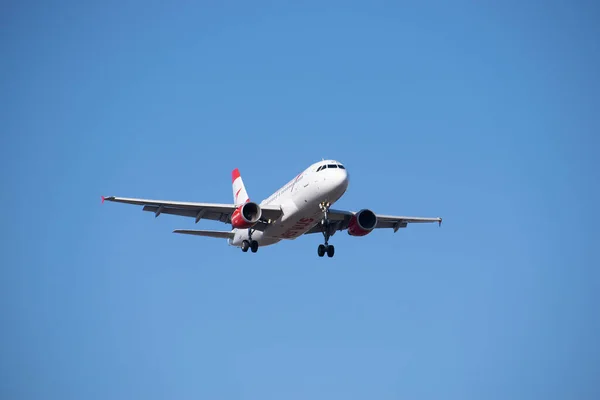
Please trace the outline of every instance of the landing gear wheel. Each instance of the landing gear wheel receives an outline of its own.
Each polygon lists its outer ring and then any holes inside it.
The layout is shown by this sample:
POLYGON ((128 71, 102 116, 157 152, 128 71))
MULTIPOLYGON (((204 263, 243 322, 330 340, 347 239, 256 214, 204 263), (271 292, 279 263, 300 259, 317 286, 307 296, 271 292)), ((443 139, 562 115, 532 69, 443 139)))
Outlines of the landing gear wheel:
POLYGON ((257 241, 253 240, 250 245, 251 249, 252 252, 255 253, 257 252, 259 246, 257 241))
POLYGON ((326 251, 326 249, 325 245, 321 244, 318 247, 318 255, 319 257, 323 257, 326 251))
POLYGON ((329 258, 333 257, 334 255, 335 250, 333 245, 329 245, 328 247, 327 245, 327 254, 329 258))
POLYGON ((245 240, 243 240, 241 246, 241 248, 243 252, 247 252, 250 247, 250 245, 249 241, 245 240))

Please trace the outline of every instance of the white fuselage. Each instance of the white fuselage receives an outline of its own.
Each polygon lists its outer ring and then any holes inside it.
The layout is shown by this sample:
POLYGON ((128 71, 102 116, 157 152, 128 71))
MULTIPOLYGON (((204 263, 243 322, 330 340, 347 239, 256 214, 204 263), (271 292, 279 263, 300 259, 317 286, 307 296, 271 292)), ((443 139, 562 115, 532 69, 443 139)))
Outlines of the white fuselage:
MULTIPOLYGON (((302 235, 322 221, 323 213, 319 205, 325 202, 333 204, 342 197, 348 187, 349 175, 341 163, 333 160, 325 160, 312 165, 266 199, 262 201, 259 205, 279 205, 282 210, 282 216, 271 224, 263 231, 253 231, 252 239, 257 241, 260 246, 272 245, 284 239, 294 239, 302 235), (331 168, 326 166, 336 166, 331 168)), ((248 240, 249 236, 248 229, 234 229, 235 236, 228 241, 230 245, 240 247, 243 240, 248 240)))

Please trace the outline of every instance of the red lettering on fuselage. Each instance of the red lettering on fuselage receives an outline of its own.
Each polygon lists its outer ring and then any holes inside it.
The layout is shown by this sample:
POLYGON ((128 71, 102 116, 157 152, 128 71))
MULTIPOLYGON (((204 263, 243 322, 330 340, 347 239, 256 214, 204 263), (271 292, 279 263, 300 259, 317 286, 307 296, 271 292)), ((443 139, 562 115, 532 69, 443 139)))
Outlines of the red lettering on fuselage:
POLYGON ((314 222, 314 218, 302 218, 297 222, 287 231, 280 236, 284 238, 289 238, 294 237, 301 233, 307 227, 312 223, 314 222))

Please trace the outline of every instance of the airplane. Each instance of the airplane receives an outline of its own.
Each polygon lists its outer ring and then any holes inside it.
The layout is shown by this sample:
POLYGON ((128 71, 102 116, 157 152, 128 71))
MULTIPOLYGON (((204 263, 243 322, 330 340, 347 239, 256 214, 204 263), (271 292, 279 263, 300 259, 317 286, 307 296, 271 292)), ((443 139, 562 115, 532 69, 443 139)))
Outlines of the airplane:
POLYGON ((160 214, 169 214, 193 218, 197 224, 202 219, 219 221, 231 225, 231 230, 224 231, 177 229, 172 233, 227 239, 229 245, 256 253, 259 247, 273 245, 283 240, 293 240, 305 234, 322 233, 325 242, 317 247, 318 257, 334 257, 335 247, 329 243, 329 239, 338 231, 346 230, 350 236, 362 237, 379 228, 390 228, 394 233, 401 228, 405 228, 411 223, 431 223, 436 222, 441 226, 442 218, 379 215, 365 207, 357 212, 331 209, 330 207, 344 195, 349 185, 349 175, 344 165, 336 160, 322 160, 311 165, 267 198, 259 203, 250 200, 238 167, 232 171, 233 203, 229 204, 168 201, 118 197, 112 196, 102 197, 102 202, 109 201, 143 206, 143 211, 153 212, 157 218, 160 214))

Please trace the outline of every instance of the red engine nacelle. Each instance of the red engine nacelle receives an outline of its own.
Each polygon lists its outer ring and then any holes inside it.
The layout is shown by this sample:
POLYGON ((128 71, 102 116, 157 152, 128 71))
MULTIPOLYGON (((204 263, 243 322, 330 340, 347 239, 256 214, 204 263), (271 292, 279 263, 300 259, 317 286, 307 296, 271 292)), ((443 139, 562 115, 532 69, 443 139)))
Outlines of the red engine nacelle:
POLYGON ((363 209, 353 215, 349 223, 347 231, 349 235, 354 236, 364 236, 371 232, 375 227, 377 223, 377 217, 372 211, 367 209, 363 209))
POLYGON ((253 202, 247 202, 238 208, 234 211, 231 217, 231 221, 233 228, 244 229, 249 228, 256 224, 259 220, 262 214, 262 210, 258 204, 253 202))

